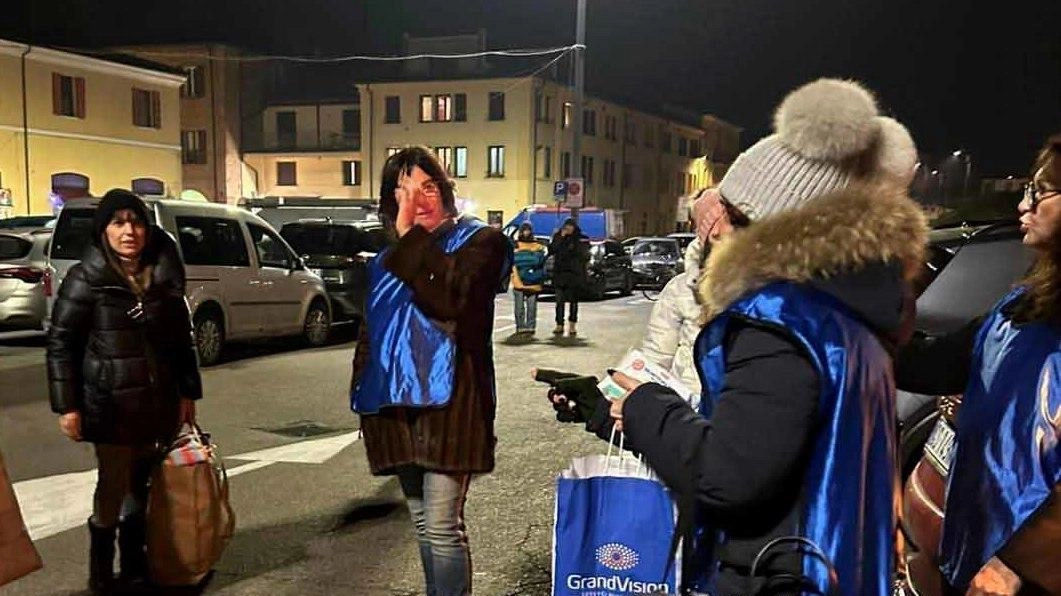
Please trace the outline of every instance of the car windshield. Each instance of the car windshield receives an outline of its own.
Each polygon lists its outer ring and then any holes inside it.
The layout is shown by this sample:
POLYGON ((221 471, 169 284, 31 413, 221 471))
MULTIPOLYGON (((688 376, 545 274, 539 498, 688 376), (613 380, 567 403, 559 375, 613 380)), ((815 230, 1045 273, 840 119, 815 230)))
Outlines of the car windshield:
POLYGON ((11 260, 24 258, 29 252, 32 246, 31 242, 17 236, 4 235, 0 235, 0 260, 11 260))
POLYGON ((676 242, 672 241, 652 240, 654 241, 645 241, 638 244, 633 248, 632 256, 651 257, 678 256, 678 246, 676 242))
POLYGON ((281 230, 281 235, 295 250, 299 255, 345 255, 352 256, 362 252, 376 252, 380 248, 370 231, 365 231, 353 226, 343 225, 327 225, 299 224, 285 224, 281 230))

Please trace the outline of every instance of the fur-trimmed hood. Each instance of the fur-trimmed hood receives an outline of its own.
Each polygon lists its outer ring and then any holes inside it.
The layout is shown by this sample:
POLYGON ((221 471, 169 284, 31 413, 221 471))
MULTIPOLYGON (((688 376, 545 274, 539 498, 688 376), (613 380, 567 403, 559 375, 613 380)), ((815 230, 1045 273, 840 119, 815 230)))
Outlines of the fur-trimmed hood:
POLYGON ((894 187, 855 185, 816 199, 801 208, 764 219, 743 230, 736 231, 714 247, 705 265, 698 290, 702 308, 702 322, 709 321, 740 297, 773 282, 819 283, 859 272, 867 268, 890 264, 901 270, 901 276, 909 283, 918 273, 923 263, 928 227, 923 211, 903 190, 894 187))

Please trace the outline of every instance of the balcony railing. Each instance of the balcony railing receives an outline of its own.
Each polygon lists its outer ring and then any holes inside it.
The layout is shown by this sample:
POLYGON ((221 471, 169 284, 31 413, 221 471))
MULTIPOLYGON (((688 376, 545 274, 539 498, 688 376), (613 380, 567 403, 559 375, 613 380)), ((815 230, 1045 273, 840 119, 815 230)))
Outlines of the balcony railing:
POLYGON ((310 141, 306 139, 278 138, 268 138, 259 146, 251 146, 244 149, 249 152, 305 152, 328 151, 361 151, 361 135, 349 133, 324 133, 317 139, 310 141))

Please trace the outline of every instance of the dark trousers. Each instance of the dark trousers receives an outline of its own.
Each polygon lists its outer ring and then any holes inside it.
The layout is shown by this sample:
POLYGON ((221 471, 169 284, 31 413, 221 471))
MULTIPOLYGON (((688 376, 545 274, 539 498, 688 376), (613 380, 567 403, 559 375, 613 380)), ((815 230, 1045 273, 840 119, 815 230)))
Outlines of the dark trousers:
POLYGON ((98 477, 94 498, 93 523, 101 527, 112 527, 118 524, 120 518, 142 513, 146 506, 149 481, 153 467, 158 463, 160 456, 159 450, 154 446, 136 446, 105 444, 96 444, 95 449, 98 462, 98 477))
POLYGON ((557 287, 555 290, 556 316, 556 325, 563 325, 565 317, 565 305, 570 305, 568 321, 572 323, 577 323, 578 319, 578 298, 574 289, 557 287))

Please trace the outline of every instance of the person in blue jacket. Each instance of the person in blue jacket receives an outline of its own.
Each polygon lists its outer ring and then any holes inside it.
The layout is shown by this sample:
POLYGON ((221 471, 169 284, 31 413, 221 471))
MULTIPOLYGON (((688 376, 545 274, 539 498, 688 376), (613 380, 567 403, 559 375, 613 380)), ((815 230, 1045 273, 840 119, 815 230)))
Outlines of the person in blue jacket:
POLYGON ((513 259, 512 284, 517 335, 531 337, 535 336, 537 325, 537 299, 542 290, 545 273, 546 247, 535 239, 533 225, 529 222, 524 222, 518 229, 513 259))
POLYGON ((897 380, 901 388, 937 395, 963 394, 952 428, 945 419, 943 436, 954 436, 954 448, 945 452, 942 467, 949 470, 939 560, 941 571, 953 594, 975 596, 1034 596, 1061 593, 1061 426, 1061 188, 1061 135, 1053 136, 1039 155, 1034 175, 1019 206, 1023 243, 1040 255, 1028 276, 987 314, 955 332, 937 339, 921 338, 904 349, 897 362, 897 380))

